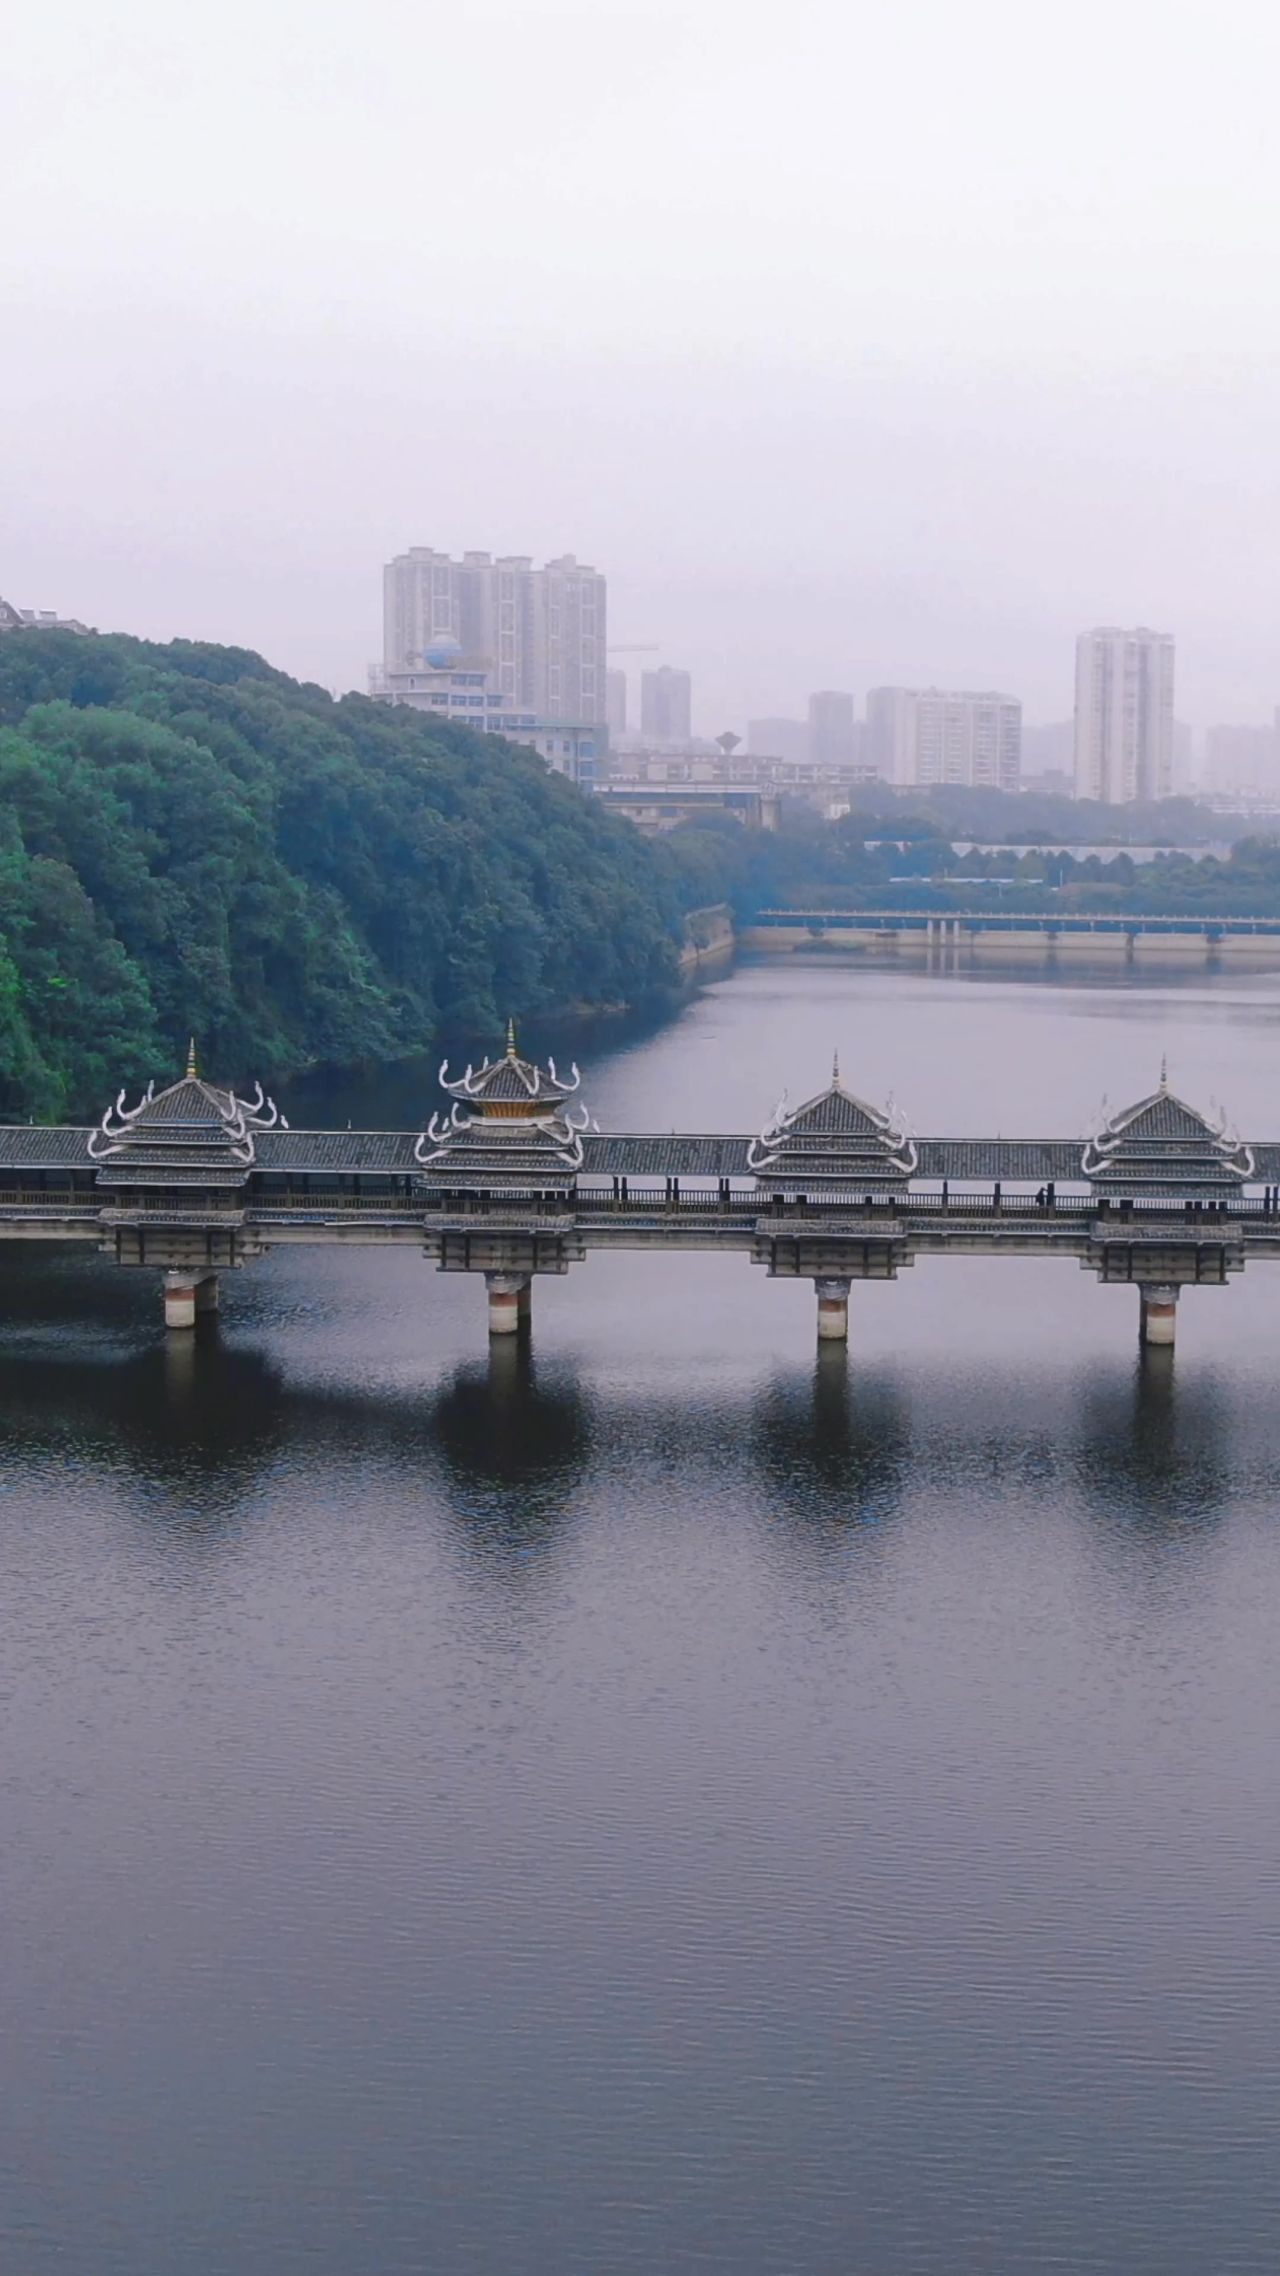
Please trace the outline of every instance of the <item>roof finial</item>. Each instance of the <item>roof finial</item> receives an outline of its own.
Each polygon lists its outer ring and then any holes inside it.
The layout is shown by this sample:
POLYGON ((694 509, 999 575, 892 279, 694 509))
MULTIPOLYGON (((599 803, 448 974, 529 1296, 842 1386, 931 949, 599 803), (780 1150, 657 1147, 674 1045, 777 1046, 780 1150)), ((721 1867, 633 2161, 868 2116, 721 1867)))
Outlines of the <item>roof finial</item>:
POLYGON ((513 1018, 509 1018, 507 1024, 506 1047, 506 1056, 510 1059, 515 1059, 517 1055, 515 1024, 513 1018))
POLYGON ((832 1078, 833 1084, 838 1084, 840 1079, 839 1072, 839 1067, 838 1048, 833 1052, 832 1073, 832 1078))
POLYGON ((186 1078, 195 1079, 198 1075, 196 1042, 193 1034, 189 1040, 186 1070, 186 1078))
POLYGON ((1167 1062, 1167 1053, 1162 1055, 1160 1074, 1160 1086, 1161 1091, 1167 1090, 1168 1085, 1167 1062))

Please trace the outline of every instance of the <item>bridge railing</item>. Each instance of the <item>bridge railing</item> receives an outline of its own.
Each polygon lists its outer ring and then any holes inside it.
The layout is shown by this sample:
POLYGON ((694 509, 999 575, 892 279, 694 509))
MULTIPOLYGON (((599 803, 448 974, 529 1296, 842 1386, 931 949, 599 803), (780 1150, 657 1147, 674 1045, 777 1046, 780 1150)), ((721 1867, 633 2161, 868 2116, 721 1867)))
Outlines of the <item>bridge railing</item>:
POLYGON ((481 1192, 433 1194, 313 1192, 255 1197, 238 1192, 217 1202, 175 1191, 131 1199, 111 1192, 61 1197, 46 1190, 0 1192, 0 1217, 87 1218, 109 1222, 150 1217, 205 1223, 372 1217, 406 1220, 566 1225, 577 1219, 646 1218, 809 1220, 825 1217, 889 1224, 905 1220, 1017 1219, 1070 1223, 1093 1218, 1105 1224, 1270 1223, 1280 1232, 1280 1206, 1260 1196, 1136 1198, 1086 1193, 1044 1195, 989 1186, 940 1192, 870 1193, 855 1188, 775 1196, 738 1185, 719 1190, 692 1190, 679 1179, 667 1186, 620 1177, 617 1191, 572 1190, 565 1193, 518 1196, 481 1192))
POLYGON ((95 1217, 100 1214, 102 1205, 101 1197, 78 1193, 60 1197, 46 1188, 33 1191, 7 1191, 0 1195, 0 1214, 45 1216, 62 1219, 75 1216, 95 1217))

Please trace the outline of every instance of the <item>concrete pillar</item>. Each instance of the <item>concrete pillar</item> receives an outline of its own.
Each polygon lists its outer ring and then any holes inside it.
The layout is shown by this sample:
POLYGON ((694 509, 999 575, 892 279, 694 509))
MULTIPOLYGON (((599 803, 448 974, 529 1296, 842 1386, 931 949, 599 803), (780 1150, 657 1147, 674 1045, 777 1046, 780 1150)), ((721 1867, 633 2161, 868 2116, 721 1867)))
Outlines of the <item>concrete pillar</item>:
POLYGON ((524 1279, 517 1293, 517 1318, 519 1331, 525 1335, 531 1332, 532 1320, 532 1275, 524 1279))
POLYGON ((848 1337, 848 1305, 850 1282, 846 1277, 819 1277, 815 1281, 818 1314, 817 1327, 818 1337, 821 1342, 846 1342, 848 1337))
POLYGON ((190 1273, 172 1270, 165 1273, 163 1294, 165 1327, 170 1330, 185 1330, 194 1328, 196 1311, 196 1285, 190 1273))
POLYGON ((488 1326, 490 1336, 515 1335, 520 1327, 520 1293, 528 1288, 528 1275, 493 1272, 486 1272, 485 1279, 488 1292, 488 1326))
POLYGON ((1171 1347, 1175 1344, 1176 1310, 1179 1289, 1173 1284, 1141 1284, 1140 1289, 1140 1341, 1147 1345, 1171 1347))
POLYGON ((197 1314, 215 1314, 219 1311, 220 1295, 219 1279, 217 1273, 209 1273, 195 1285, 195 1307, 197 1314))

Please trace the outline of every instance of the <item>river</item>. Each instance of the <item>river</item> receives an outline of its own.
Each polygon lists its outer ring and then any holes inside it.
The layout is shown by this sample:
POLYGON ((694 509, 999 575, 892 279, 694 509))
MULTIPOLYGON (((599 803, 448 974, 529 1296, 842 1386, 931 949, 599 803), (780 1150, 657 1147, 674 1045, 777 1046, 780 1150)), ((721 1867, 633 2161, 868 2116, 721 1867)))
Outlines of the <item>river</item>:
MULTIPOLYGON (((744 1258, 599 1257, 536 1289, 532 1353, 486 1353, 483 1288, 400 1253, 283 1251, 236 1276, 216 1332, 166 1351, 152 1276, 1 1250, 0 1501, 4 1543, 0 2235, 14 2276, 663 2276, 1263 2276, 1280 2234, 1280 1526, 1280 1281, 1264 1269, 1183 1299, 1174 1366, 1138 1363, 1136 1296, 1051 1262, 935 1261, 852 1295, 850 1352, 815 1352, 812 1288, 771 1283, 744 1258)), ((1164 1051, 1175 1089, 1224 1101, 1247 1135, 1280 1135, 1280 977, 995 978, 759 963, 708 989, 666 1030, 597 1055, 583 1089, 604 1127, 746 1128, 822 1085, 837 1046, 846 1080, 931 1134, 1065 1135, 1155 1085, 1164 1051)))

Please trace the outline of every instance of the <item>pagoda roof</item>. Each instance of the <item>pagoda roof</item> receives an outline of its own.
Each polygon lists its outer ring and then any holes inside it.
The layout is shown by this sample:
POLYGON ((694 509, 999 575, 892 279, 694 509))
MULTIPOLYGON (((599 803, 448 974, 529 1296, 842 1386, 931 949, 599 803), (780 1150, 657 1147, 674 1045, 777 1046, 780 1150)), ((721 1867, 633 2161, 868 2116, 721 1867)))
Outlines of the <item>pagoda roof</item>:
POLYGON ((1223 1115, 1213 1121, 1170 1091, 1163 1066, 1159 1086, 1154 1093, 1105 1118, 1098 1132, 1085 1145, 1081 1164, 1082 1176, 1094 1183, 1184 1189, 1209 1185, 1224 1188, 1237 1187, 1257 1175, 1253 1150, 1227 1129, 1223 1115))
POLYGON ((462 1077, 448 1081, 448 1060, 441 1064, 439 1082, 452 1098, 478 1106, 482 1111, 490 1105, 529 1108, 552 1108, 573 1097, 580 1087, 580 1072, 573 1063, 568 1081, 559 1077, 554 1060, 549 1056, 546 1070, 517 1052, 514 1022, 508 1022, 505 1054, 497 1061, 484 1060, 478 1071, 469 1063, 462 1077))
POLYGON ((127 1106, 123 1089, 88 1139, 87 1152, 97 1169, 97 1182, 108 1187, 140 1184, 240 1186, 256 1164, 255 1134, 277 1127, 288 1128, 258 1084, 255 1098, 246 1100, 201 1078, 196 1071, 193 1046, 184 1077, 158 1093, 152 1083, 133 1109, 127 1106))
POLYGON ((440 1082, 454 1102, 447 1113, 435 1113, 414 1147, 415 1160, 431 1183, 540 1191, 570 1186, 584 1164, 581 1132, 590 1124, 585 1106, 574 1109, 565 1104, 578 1089, 581 1076, 574 1065, 571 1082, 564 1083, 549 1060, 549 1072, 517 1055, 513 1025, 509 1025, 505 1058, 495 1063, 485 1062, 478 1072, 469 1067, 461 1081, 447 1081, 447 1061, 440 1068, 440 1082))
POLYGON ((764 1186, 818 1184, 857 1188, 904 1184, 917 1170, 918 1155, 914 1142, 888 1111, 876 1108, 849 1092, 841 1082, 837 1057, 827 1089, 792 1110, 783 1098, 766 1128, 748 1149, 747 1166, 764 1186))

